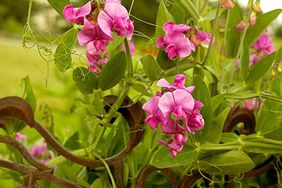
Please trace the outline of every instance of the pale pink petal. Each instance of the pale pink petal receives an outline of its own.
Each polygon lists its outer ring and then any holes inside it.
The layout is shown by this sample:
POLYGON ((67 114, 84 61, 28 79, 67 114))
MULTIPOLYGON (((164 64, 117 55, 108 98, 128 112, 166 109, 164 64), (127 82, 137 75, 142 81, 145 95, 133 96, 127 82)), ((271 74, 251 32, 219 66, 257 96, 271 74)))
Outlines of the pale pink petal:
MULTIPOLYGON (((183 110, 187 112, 191 111, 192 109, 193 111, 194 105, 194 100, 190 93, 187 92, 187 91, 179 89, 178 89, 174 91, 173 90, 173 95, 175 103, 178 106, 182 106, 183 110)), ((161 99, 160 100, 161 102, 161 99)))
POLYGON ((157 82, 157 86, 162 87, 167 87, 172 85, 164 78, 163 78, 161 79, 157 82))
POLYGON ((111 37, 112 37, 112 32, 113 22, 111 18, 108 14, 103 11, 101 11, 98 16, 98 24, 103 32, 107 35, 111 37))
POLYGON ((159 100, 158 106, 160 110, 164 116, 164 117, 168 117, 170 113, 174 111, 174 108, 175 104, 173 96, 171 92, 168 92, 161 96, 159 100))

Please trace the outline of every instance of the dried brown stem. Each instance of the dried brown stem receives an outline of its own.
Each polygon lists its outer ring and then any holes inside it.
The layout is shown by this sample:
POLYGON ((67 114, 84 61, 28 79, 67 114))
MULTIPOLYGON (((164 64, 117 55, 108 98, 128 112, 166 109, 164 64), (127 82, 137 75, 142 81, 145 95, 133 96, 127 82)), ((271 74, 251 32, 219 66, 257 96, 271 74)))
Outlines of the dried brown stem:
POLYGON ((53 175, 48 171, 39 171, 34 168, 26 166, 21 164, 15 163, 5 160, 0 159, 0 167, 1 167, 15 171, 25 175, 31 175, 31 174, 37 179, 41 179, 45 181, 50 182, 63 187, 72 188, 81 188, 84 186, 79 185, 68 180, 57 177, 53 175))
POLYGON ((0 142, 8 144, 16 148, 27 161, 32 165, 40 170, 49 170, 51 173, 53 170, 53 169, 43 164, 38 161, 33 157, 32 157, 28 151, 23 145, 13 138, 12 138, 8 136, 1 136, 0 134, 0 142))

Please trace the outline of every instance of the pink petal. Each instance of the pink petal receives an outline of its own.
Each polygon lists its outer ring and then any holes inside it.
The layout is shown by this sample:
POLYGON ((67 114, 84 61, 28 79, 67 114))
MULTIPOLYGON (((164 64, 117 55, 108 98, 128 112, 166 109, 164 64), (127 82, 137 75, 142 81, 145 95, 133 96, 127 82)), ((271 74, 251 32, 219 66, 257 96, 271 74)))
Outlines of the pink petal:
POLYGON ((183 87, 184 87, 184 85, 186 81, 186 76, 183 74, 177 74, 175 77, 174 81, 174 85, 180 88, 183 87))
MULTIPOLYGON (((187 91, 179 89, 178 89, 174 91, 173 90, 173 95, 175 103, 178 106, 182 106, 183 110, 185 110, 187 112, 192 111, 194 107, 194 100, 190 93, 187 92, 187 91)), ((161 99, 160 100, 161 102, 161 99)))
POLYGON ((160 110, 164 116, 164 117, 168 117, 170 114, 170 113, 174 111, 174 108, 175 104, 173 96, 171 92, 169 92, 165 93, 162 97, 160 97, 159 101, 158 106, 160 110))
POLYGON ((157 86, 162 87, 167 87, 172 85, 164 78, 163 78, 161 79, 157 82, 157 86))
POLYGON ((150 114, 155 114, 157 113, 159 109, 158 105, 160 98, 159 96, 155 96, 153 97, 142 106, 142 109, 149 113, 150 114))
POLYGON ((107 35, 111 37, 112 37, 112 34, 113 22, 111 18, 111 17, 108 16, 107 13, 106 13, 103 11, 101 11, 98 16, 98 24, 103 32, 107 35))

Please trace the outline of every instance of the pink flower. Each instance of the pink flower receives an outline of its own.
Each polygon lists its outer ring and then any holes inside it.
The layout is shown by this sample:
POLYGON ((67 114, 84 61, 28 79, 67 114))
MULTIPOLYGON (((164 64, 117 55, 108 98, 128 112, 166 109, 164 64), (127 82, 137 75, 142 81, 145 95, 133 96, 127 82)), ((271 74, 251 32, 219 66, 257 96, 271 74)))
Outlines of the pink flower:
POLYGON ((201 47, 202 45, 203 47, 208 48, 212 35, 209 33, 204 32, 200 30, 197 30, 196 37, 199 41, 200 40, 201 47))
POLYGON ((27 136, 23 134, 22 134, 19 132, 17 132, 15 136, 17 141, 22 141, 22 140, 27 138, 27 136))
POLYGON ((177 155, 177 153, 181 152, 183 148, 183 144, 188 140, 187 136, 183 133, 178 133, 180 134, 175 134, 174 137, 167 142, 166 142, 162 139, 158 139, 159 143, 160 143, 165 146, 169 148, 169 152, 171 153, 172 157, 176 157, 177 155))
POLYGON ((86 46, 87 43, 94 41, 99 41, 106 46, 109 41, 113 39, 112 38, 106 35, 101 29, 98 24, 92 22, 85 18, 84 22, 84 26, 82 30, 78 33, 78 41, 81 46, 86 46))
POLYGON ((266 52, 269 54, 270 54, 275 51, 273 43, 271 39, 267 34, 266 32, 262 33, 261 35, 252 47, 257 50, 257 51, 261 53, 265 51, 266 52))
POLYGON ((157 85, 161 87, 167 87, 164 91, 158 93, 147 102, 143 106, 142 108, 149 113, 145 120, 145 124, 147 122, 152 129, 157 129, 159 124, 161 124, 162 133, 169 137, 167 143, 164 139, 159 139, 160 143, 168 147, 173 158, 182 150, 184 142, 186 142, 187 138, 186 131, 193 134, 197 131, 202 129, 204 125, 204 120, 200 112, 200 108, 202 108, 203 104, 193 98, 191 94, 194 90, 194 86, 184 87, 186 79, 185 75, 181 74, 175 76, 174 83, 175 84, 171 84, 164 78, 158 81, 157 85))
POLYGON ((173 114, 174 115, 179 119, 184 118, 184 119, 187 118, 187 114, 192 111, 192 110, 194 106, 194 100, 190 93, 187 92, 183 90, 174 90, 176 91, 166 93, 160 98, 159 103, 158 105, 160 110, 164 116, 166 118, 173 114))
POLYGON ((107 55, 106 53, 104 57, 103 58, 102 54, 97 54, 89 52, 86 52, 86 56, 88 61, 88 70, 96 74, 99 74, 101 71, 103 67, 103 65, 107 63, 108 59, 107 55))
POLYGON ((234 6, 234 2, 233 4, 232 0, 219 0, 220 5, 224 8, 227 9, 232 9, 234 6))
POLYGON ((244 101, 245 107, 250 110, 254 110, 256 103, 256 99, 247 99, 245 100, 244 101))
MULTIPOLYGON (((133 42, 131 41, 127 41, 129 42, 129 46, 130 54, 133 56, 135 53, 135 46, 133 42)), ((122 49, 125 53, 126 51, 125 45, 123 42, 122 47, 122 49)))
POLYGON ((145 123, 148 123, 151 128, 153 129, 157 129, 158 124, 164 121, 164 118, 160 110, 159 109, 158 105, 160 97, 159 96, 155 96, 153 97, 143 105, 142 109, 149 113, 149 114, 145 120, 145 123))
POLYGON ((47 145, 44 143, 40 145, 36 145, 32 146, 32 147, 29 152, 30 152, 30 153, 34 158, 38 158, 44 155, 47 150, 47 145))
POLYGON ((183 74, 179 74, 177 75, 176 75, 174 80, 174 84, 170 84, 165 78, 160 79, 157 83, 157 86, 161 87, 165 87, 169 89, 169 90, 173 89, 174 90, 178 89, 182 89, 190 93, 190 95, 193 91, 195 87, 194 86, 186 87, 184 85, 186 81, 186 76, 183 74))
POLYGON ((241 32, 243 32, 244 31, 246 27, 246 24, 243 20, 241 21, 236 25, 236 29, 241 32))
POLYGON ((129 38, 133 37, 132 36, 134 31, 134 27, 132 22, 129 18, 128 12, 127 12, 126 8, 121 5, 119 1, 115 0, 109 0, 111 1, 106 1, 104 9, 99 13, 98 18, 98 24, 103 32, 107 35, 111 37, 112 37, 112 32, 114 32, 119 36, 126 36, 129 38))
POLYGON ((164 31, 166 35, 173 35, 177 33, 183 33, 189 30, 190 28, 191 27, 184 24, 174 24, 173 22, 169 21, 167 22, 163 25, 163 31, 164 31))
POLYGON ((84 18, 88 15, 90 14, 91 10, 91 2, 88 2, 88 3, 79 8, 73 8, 75 7, 71 4, 70 4, 64 7, 63 14, 65 18, 68 22, 74 23, 78 23, 82 24, 84 22, 84 18))

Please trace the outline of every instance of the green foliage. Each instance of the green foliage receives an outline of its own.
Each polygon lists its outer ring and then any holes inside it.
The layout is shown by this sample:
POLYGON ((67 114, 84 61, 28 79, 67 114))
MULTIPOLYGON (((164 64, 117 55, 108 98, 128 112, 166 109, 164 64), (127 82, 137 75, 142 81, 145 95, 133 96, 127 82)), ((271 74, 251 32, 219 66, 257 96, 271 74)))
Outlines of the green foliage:
POLYGON ((273 53, 266 57, 265 57, 255 64, 250 71, 246 79, 247 84, 252 84, 256 81, 258 80, 266 74, 271 67, 276 57, 276 53, 273 53))
POLYGON ((189 145, 185 145, 181 153, 180 153, 174 158, 172 158, 170 153, 169 152, 167 147, 161 147, 155 154, 152 160, 152 165, 158 168, 167 168, 183 166, 187 166, 191 165, 192 167, 193 162, 197 159, 198 155, 198 153, 196 149, 193 146, 189 145))
POLYGON ((156 29, 156 33, 155 37, 157 38, 163 35, 164 34, 162 29, 162 25, 168 21, 174 21, 174 19, 170 12, 168 10, 163 0, 162 0, 159 6, 159 8, 156 21, 156 25, 157 25, 156 29))
POLYGON ((263 14, 257 17, 256 24, 248 29, 246 34, 245 43, 247 46, 251 46, 255 41, 267 27, 273 20, 279 16, 282 11, 282 9, 278 9, 271 11, 267 13, 263 14))
POLYGON ((60 14, 64 13, 63 12, 64 7, 69 4, 70 4, 70 1, 68 0, 58 0, 60 1, 56 0, 47 0, 52 7, 60 14))
POLYGON ((94 92, 92 91, 97 88, 97 79, 96 75, 89 71, 84 67, 77 67, 73 72, 73 79, 76 83, 76 85, 81 92, 86 94, 90 94, 94 92))
POLYGON ((243 173, 250 170, 255 167, 255 165, 251 158, 245 153, 241 151, 237 151, 235 150, 233 151, 228 151, 223 153, 215 154, 200 160, 199 165, 200 170, 201 170, 210 174, 220 174, 218 175, 227 174, 236 174, 243 173))
POLYGON ((64 72, 71 67, 72 62, 72 58, 71 55, 72 49, 76 42, 77 33, 77 29, 73 28, 72 28, 69 30, 64 34, 61 37, 60 43, 59 43, 54 56, 55 60, 55 64, 58 69, 62 72, 64 72))
POLYGON ((102 71, 99 76, 98 83, 99 88, 103 90, 106 90, 111 88, 118 84, 123 78, 125 73, 126 67, 126 56, 124 52, 119 52, 113 57, 112 57, 104 67, 102 71))
POLYGON ((141 58, 141 62, 143 66, 143 69, 144 71, 151 81, 154 81, 160 79, 160 77, 162 73, 162 71, 159 65, 154 58, 150 55, 147 55, 141 58))

